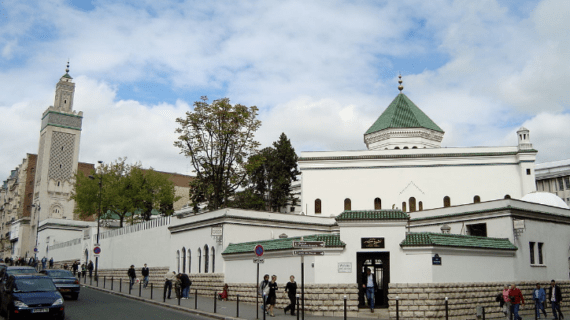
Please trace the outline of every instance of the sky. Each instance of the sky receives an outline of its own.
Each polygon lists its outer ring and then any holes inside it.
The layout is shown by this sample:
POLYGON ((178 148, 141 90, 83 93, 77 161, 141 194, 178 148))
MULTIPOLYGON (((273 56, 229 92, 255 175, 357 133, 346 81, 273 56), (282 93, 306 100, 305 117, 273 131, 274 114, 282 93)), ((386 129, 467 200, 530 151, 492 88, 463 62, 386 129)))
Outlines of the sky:
POLYGON ((173 144, 176 139, 176 118, 184 116, 203 95, 212 100, 227 97, 234 103, 258 107, 262 125, 255 137, 264 146, 269 146, 283 132, 288 136, 298 154, 302 151, 366 150, 362 136, 397 95, 397 76, 402 75, 405 94, 445 131, 442 147, 497 146, 517 146, 516 130, 522 126, 528 128, 534 148, 538 150, 537 163, 570 158, 570 18, 570 1, 561 0, 401 1, 260 1, 42 0, 38 1, 0 0, 0 179, 4 181, 29 153, 37 153, 42 112, 54 103, 55 87, 69 58, 71 75, 76 85, 74 109, 84 113, 79 161, 93 163, 99 160, 110 162, 121 157, 161 171, 193 174, 190 163, 173 144))

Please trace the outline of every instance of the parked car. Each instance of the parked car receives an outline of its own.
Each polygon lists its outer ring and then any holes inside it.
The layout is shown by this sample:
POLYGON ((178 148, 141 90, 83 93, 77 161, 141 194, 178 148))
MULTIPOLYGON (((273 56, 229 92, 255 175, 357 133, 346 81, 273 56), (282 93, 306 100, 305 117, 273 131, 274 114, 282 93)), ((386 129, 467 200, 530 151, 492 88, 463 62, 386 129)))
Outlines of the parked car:
POLYGON ((40 271, 40 274, 44 274, 50 277, 59 291, 63 295, 69 295, 72 300, 77 300, 80 292, 80 283, 78 279, 73 276, 72 272, 67 270, 61 269, 49 269, 40 271))
POLYGON ((2 301, 0 304, 0 313, 6 315, 6 319, 21 319, 42 318, 62 320, 65 318, 64 305, 64 299, 55 286, 51 278, 47 276, 38 274, 19 274, 19 275, 10 275, 6 281, 4 290, 2 294, 2 301))

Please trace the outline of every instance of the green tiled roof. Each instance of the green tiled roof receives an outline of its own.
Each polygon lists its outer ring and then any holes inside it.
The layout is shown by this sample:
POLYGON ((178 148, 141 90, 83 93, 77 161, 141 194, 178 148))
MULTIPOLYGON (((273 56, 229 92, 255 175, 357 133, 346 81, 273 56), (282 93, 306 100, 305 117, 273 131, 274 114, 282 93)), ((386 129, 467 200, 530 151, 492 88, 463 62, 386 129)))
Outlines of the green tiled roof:
POLYGON ((62 76, 64 78, 74 79, 67 73, 62 76))
POLYGON ((356 210, 348 211, 348 210, 343 212, 335 218, 338 221, 365 220, 405 220, 409 219, 409 215, 404 212, 400 210, 356 210))
POLYGON ((397 96, 390 104, 371 127, 367 130, 365 134, 373 133, 388 128, 426 128, 443 133, 444 131, 436 124, 422 111, 403 93, 397 95, 397 96))
POLYGON ((400 243, 401 248, 402 247, 433 246, 456 247, 489 249, 512 250, 517 250, 519 249, 506 238, 495 238, 453 234, 431 233, 408 233, 405 240, 400 243))
MULTIPOLYGON (((254 254, 254 249, 256 245, 262 245, 265 252, 292 249, 292 241, 300 241, 301 237, 294 237, 290 238, 286 238, 258 241, 247 242, 234 244, 229 244, 225 251, 221 254, 250 253, 254 254)), ((344 247, 346 244, 340 240, 340 236, 332 234, 320 234, 316 235, 310 235, 302 237, 304 241, 324 241, 327 248, 336 247, 344 247)))

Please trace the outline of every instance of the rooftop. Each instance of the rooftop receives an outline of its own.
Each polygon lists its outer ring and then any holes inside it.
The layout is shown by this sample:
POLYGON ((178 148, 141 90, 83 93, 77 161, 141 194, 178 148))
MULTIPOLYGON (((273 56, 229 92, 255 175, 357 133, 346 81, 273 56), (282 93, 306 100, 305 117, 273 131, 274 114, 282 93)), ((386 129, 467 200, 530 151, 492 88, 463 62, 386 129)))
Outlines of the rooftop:
MULTIPOLYGON (((254 254, 254 249, 257 245, 261 245, 264 249, 265 252, 293 249, 292 242, 301 240, 301 237, 292 237, 290 238, 284 238, 267 240, 255 241, 233 244, 229 244, 225 251, 221 254, 249 253, 254 254)), ((340 240, 340 236, 335 234, 319 234, 315 235, 303 236, 303 241, 325 241, 325 248, 345 247, 346 244, 340 240)))
POLYGON ((519 249, 506 238, 495 238, 453 234, 433 233, 426 232, 424 233, 408 233, 405 240, 400 243, 400 247, 411 247, 432 246, 455 247, 469 248, 488 249, 511 250, 517 250, 519 249))

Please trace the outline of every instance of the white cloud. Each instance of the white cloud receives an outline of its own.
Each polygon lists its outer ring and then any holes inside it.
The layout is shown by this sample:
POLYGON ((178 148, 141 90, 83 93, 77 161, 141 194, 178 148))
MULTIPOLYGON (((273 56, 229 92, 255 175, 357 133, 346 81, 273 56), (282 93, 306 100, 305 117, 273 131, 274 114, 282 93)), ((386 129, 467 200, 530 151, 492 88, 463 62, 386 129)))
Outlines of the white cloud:
POLYGON ((566 18, 570 2, 551 0, 524 4, 525 9, 515 12, 498 1, 403 1, 380 4, 356 2, 257 1, 249 2, 135 2, 127 4, 101 0, 93 2, 96 9, 87 12, 76 10, 63 0, 54 0, 25 4, 15 1, 7 6, 8 22, 0 31, 1 53, 6 62, 0 65, 0 85, 7 94, 0 95, 0 133, 4 138, 0 155, 0 175, 5 177, 27 152, 36 153, 41 113, 53 100, 55 84, 63 72, 64 59, 71 58, 71 73, 77 82, 76 110, 85 111, 80 160, 90 162, 101 160, 110 161, 122 156, 165 171, 187 172, 187 160, 173 147, 175 122, 204 92, 215 92, 209 99, 228 97, 235 103, 258 106, 263 124, 257 137, 265 146, 276 140, 281 132, 286 133, 298 151, 364 149, 363 134, 397 94, 396 70, 414 70, 409 64, 428 65, 424 70, 404 74, 404 92, 446 132, 444 146, 516 145, 515 131, 523 124, 529 129, 540 158, 552 160, 568 157, 570 147, 564 134, 549 134, 554 118, 566 119, 569 107, 570 72, 566 57, 570 56, 569 22, 566 18), (167 84, 183 97, 173 104, 144 101, 147 89, 140 82, 167 84), (122 86, 135 87, 142 96, 131 100, 120 100, 122 86))

